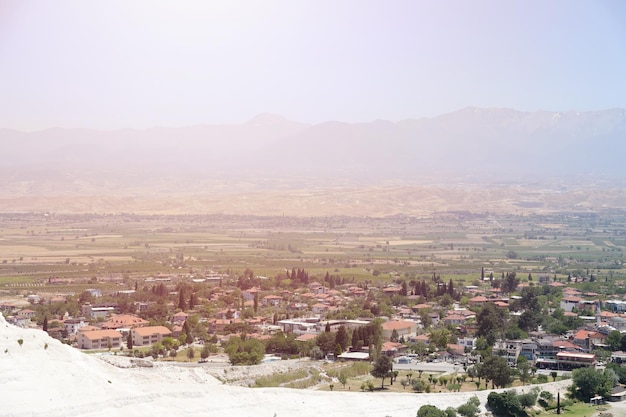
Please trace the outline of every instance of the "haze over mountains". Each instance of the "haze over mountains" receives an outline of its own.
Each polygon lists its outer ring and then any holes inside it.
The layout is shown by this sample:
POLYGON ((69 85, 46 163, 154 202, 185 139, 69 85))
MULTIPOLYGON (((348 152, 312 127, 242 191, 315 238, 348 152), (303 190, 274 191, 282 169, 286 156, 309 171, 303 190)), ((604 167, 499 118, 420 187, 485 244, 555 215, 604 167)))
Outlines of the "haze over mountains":
POLYGON ((4 151, 0 157, 1 172, 4 179, 0 191, 3 197, 153 196, 162 197, 181 194, 218 194, 246 193, 342 186, 350 187, 472 183, 537 182, 557 178, 573 184, 579 181, 623 180, 626 176, 622 163, 626 150, 626 109, 586 112, 522 112, 509 109, 467 108, 433 118, 415 119, 392 122, 379 120, 367 123, 329 122, 311 125, 290 121, 278 116, 265 114, 239 125, 203 125, 176 128, 126 129, 111 131, 56 128, 34 132, 21 132, 0 128, 0 139, 4 151))

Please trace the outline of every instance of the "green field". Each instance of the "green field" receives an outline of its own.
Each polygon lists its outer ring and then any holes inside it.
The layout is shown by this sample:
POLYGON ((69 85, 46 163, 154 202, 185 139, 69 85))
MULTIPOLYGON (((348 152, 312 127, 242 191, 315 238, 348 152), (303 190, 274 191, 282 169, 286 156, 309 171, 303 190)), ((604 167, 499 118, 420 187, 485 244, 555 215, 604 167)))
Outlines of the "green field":
POLYGON ((562 214, 526 216, 484 214, 442 215, 429 218, 396 217, 390 218, 352 218, 348 217, 302 218, 237 216, 143 216, 121 215, 47 216, 31 214, 0 215, 0 288, 50 287, 56 291, 76 290, 107 277, 122 276, 128 284, 138 277, 160 274, 185 275, 203 274, 212 271, 237 275, 248 269, 256 274, 272 278, 293 268, 304 268, 315 277, 321 277, 328 272, 356 282, 377 282, 399 278, 423 278, 436 274, 456 282, 469 284, 480 278, 481 267, 496 274, 511 271, 536 277, 542 274, 560 276, 593 274, 600 280, 624 279, 623 256, 626 245, 626 212, 613 211, 605 214, 581 215, 562 214), (51 278, 72 280, 71 284, 47 284, 51 278))

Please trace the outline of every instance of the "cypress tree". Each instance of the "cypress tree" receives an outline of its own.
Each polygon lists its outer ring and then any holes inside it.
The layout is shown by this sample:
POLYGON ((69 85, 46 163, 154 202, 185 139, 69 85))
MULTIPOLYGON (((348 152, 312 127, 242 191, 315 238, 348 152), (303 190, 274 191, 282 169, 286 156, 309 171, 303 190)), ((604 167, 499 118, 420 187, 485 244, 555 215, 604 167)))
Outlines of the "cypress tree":
POLYGON ((127 337, 127 346, 128 350, 132 350, 133 348, 132 330, 130 330, 127 337))
POLYGON ((255 292, 253 302, 253 306, 255 314, 257 313, 258 309, 258 293, 255 292))
POLYGON ((179 297, 178 308, 182 310, 183 311, 185 311, 185 306, 186 308, 184 296, 184 291, 181 287, 179 294, 179 297))
POLYGON ((42 328, 43 326, 43 331, 47 332, 48 330, 48 321, 47 316, 44 316, 43 324, 42 328))
POLYGON ((357 346, 360 339, 359 340, 359 335, 358 328, 356 329, 354 329, 352 333, 351 342, 352 349, 356 349, 356 345, 357 346))

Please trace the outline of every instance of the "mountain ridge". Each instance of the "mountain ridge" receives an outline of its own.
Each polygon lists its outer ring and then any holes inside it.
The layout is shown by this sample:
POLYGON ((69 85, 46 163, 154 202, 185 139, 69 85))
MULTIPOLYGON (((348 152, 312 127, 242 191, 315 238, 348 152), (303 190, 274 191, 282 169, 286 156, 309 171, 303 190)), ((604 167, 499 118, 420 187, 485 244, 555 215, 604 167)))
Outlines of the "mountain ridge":
POLYGON ((222 125, 198 125, 178 128, 122 129, 111 131, 55 128, 34 132, 21 132, 0 128, 0 139, 4 151, 0 155, 0 198, 74 196, 143 196, 170 197, 186 194, 220 193, 263 193, 312 188, 422 185, 466 183, 543 182, 556 179, 570 182, 612 179, 620 181, 626 179, 621 160, 626 151, 626 109, 583 112, 524 112, 511 109, 469 107, 430 118, 407 119, 396 122, 383 120, 361 123, 331 121, 312 125, 288 120, 279 115, 261 114, 242 124, 222 125))

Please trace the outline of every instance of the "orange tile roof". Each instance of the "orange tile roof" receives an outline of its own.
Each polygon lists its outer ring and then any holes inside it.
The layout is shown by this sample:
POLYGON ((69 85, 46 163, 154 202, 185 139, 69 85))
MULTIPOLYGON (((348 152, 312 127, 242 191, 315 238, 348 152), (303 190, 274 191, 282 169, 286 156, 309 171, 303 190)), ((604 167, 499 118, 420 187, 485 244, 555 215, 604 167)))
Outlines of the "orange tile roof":
POLYGON ((160 334, 165 336, 171 334, 171 332, 167 327, 163 326, 152 326, 148 327, 142 327, 134 329, 135 333, 140 336, 149 336, 155 334, 155 333, 160 334))
POLYGON ((388 321, 383 323, 382 323, 381 327, 385 330, 395 330, 408 328, 412 327, 417 326, 417 324, 413 322, 405 321, 388 321))
POLYGON ((109 329, 103 330, 95 330, 83 332, 82 333, 84 337, 90 340, 98 340, 104 338, 120 338, 123 336, 119 332, 109 329))

